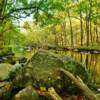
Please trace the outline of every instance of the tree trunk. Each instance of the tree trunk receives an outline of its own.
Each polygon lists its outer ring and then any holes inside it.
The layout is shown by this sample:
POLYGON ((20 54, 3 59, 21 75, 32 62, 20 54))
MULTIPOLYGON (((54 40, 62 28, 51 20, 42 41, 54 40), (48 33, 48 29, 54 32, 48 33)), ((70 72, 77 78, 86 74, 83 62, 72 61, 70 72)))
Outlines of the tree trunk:
POLYGON ((67 41, 66 36, 67 38, 66 33, 66 22, 63 22, 61 25, 62 30, 63 34, 63 46, 66 46, 67 45, 67 41))
POLYGON ((86 28, 87 40, 86 45, 87 43, 87 48, 89 45, 89 38, 90 40, 89 35, 89 20, 88 11, 86 11, 86 28))
POLYGON ((83 46, 83 25, 82 16, 82 12, 80 7, 80 24, 81 36, 81 46, 83 46))
POLYGON ((97 24, 95 28, 96 37, 96 41, 98 44, 99 41, 98 30, 97 24))
POLYGON ((93 1, 89 0, 89 4, 88 6, 87 4, 86 13, 86 27, 87 39, 87 48, 89 46, 90 42, 90 34, 92 38, 91 27, 91 19, 92 7, 92 2, 93 1), (89 6, 89 9, 88 7, 89 6))
POLYGON ((73 40, 73 34, 72 23, 69 10, 68 8, 68 15, 70 26, 71 39, 71 47, 73 48, 74 47, 73 40))
POLYGON ((92 28, 92 24, 91 21, 89 27, 90 25, 90 33, 91 43, 93 47, 93 39, 92 28))

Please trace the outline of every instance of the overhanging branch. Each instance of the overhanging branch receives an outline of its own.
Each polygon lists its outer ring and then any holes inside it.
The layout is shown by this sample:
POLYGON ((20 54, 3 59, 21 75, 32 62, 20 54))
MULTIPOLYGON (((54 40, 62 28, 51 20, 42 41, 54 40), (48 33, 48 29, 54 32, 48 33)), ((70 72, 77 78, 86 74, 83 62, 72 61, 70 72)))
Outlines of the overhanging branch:
POLYGON ((29 10, 36 9, 38 8, 35 6, 31 6, 33 7, 26 7, 13 9, 7 14, 3 17, 2 16, 2 20, 11 16, 11 14, 12 14, 16 12, 29 10))
MULTIPOLYGON (((11 15, 12 14, 16 12, 23 11, 32 10, 32 9, 36 10, 40 8, 41 4, 45 1, 43 0, 41 0, 39 4, 39 5, 30 6, 29 4, 29 7, 25 7, 12 9, 8 12, 10 13, 8 13, 1 19, 4 19, 10 17, 11 15)), ((34 12, 29 13, 32 14, 34 12)))

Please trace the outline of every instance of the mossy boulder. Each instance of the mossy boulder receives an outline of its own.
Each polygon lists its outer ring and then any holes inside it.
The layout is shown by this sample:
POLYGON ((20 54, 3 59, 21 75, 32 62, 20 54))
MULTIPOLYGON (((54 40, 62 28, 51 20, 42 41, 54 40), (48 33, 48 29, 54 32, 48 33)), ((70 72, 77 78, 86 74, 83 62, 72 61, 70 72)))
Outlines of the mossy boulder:
POLYGON ((29 86, 21 90, 16 94, 12 100, 39 100, 38 94, 37 93, 33 87, 31 86, 29 86))
POLYGON ((76 76, 77 76, 77 75, 81 77, 85 83, 87 82, 89 77, 88 72, 85 66, 80 63, 73 60, 67 57, 56 55, 52 53, 45 51, 39 51, 32 56, 34 57, 32 57, 27 65, 23 67, 22 72, 20 69, 20 71, 16 77, 16 81, 15 83, 18 87, 18 85, 22 87, 24 87, 30 84, 31 85, 32 85, 37 88, 41 87, 45 87, 47 88, 52 86, 53 87, 54 87, 57 92, 61 92, 64 88, 67 89, 71 89, 69 88, 75 86, 72 81, 68 78, 64 77, 64 75, 58 71, 58 69, 63 68, 71 72, 76 76))

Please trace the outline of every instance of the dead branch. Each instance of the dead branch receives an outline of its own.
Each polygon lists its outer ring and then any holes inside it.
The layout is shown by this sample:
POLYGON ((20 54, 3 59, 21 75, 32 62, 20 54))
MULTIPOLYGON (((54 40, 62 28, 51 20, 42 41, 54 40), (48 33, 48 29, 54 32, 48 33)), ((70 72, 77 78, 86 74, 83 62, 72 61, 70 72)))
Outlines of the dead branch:
POLYGON ((62 72, 74 82, 77 86, 79 88, 83 91, 84 95, 86 96, 91 100, 100 100, 98 98, 92 90, 88 88, 88 86, 84 83, 80 77, 78 77, 76 78, 73 74, 66 70, 61 68, 59 71, 62 72))

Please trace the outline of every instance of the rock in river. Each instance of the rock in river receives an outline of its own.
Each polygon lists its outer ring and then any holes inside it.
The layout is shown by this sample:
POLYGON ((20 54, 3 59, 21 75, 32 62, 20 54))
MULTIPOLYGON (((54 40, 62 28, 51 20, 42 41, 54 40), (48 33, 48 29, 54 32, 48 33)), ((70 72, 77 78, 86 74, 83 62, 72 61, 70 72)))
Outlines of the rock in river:
POLYGON ((44 51, 39 51, 33 55, 29 62, 25 67, 24 65, 24 68, 18 72, 18 75, 16 75, 16 80, 15 85, 22 87, 26 87, 28 85, 32 85, 37 88, 42 87, 47 87, 45 88, 51 87, 51 86, 55 88, 55 90, 59 92, 64 89, 69 90, 71 90, 73 86, 75 86, 72 81, 68 78, 65 78, 63 74, 59 72, 58 71, 59 68, 64 68, 64 69, 69 71, 73 73, 76 77, 77 75, 80 76, 83 80, 83 81, 87 82, 87 81, 89 77, 88 72, 85 66, 80 63, 73 60, 67 57, 63 56, 56 55, 50 52, 44 51))

